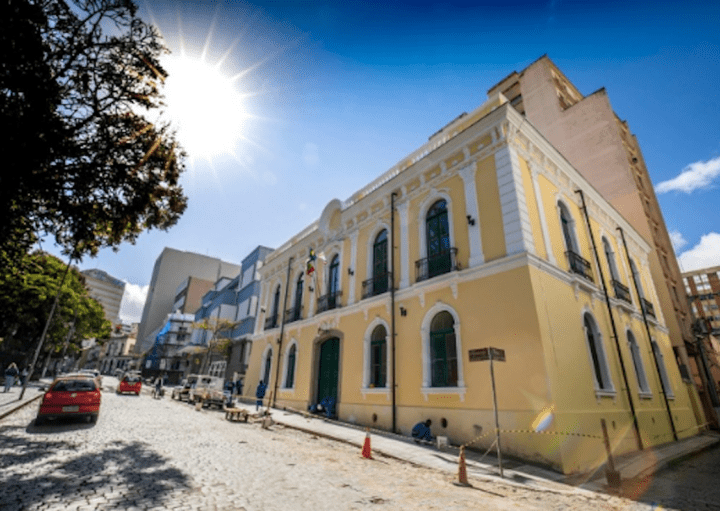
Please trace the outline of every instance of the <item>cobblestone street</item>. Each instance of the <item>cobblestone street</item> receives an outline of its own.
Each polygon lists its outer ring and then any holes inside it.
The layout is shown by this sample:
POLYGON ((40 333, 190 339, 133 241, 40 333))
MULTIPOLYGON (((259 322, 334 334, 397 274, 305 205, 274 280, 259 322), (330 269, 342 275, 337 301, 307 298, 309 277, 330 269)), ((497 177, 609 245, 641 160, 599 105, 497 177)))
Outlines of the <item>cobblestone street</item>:
POLYGON ((0 422, 0 509, 169 509, 332 510, 401 509, 405 510, 528 509, 651 509, 652 505, 559 485, 557 491, 528 489, 510 482, 474 482, 474 488, 456 487, 449 475, 389 458, 363 459, 355 447, 276 425, 265 431, 255 424, 225 422, 223 414, 212 410, 196 411, 192 406, 169 399, 155 400, 144 392, 140 397, 115 395, 113 379, 107 378, 98 424, 64 422, 36 427, 33 423, 38 404, 33 403, 0 422))

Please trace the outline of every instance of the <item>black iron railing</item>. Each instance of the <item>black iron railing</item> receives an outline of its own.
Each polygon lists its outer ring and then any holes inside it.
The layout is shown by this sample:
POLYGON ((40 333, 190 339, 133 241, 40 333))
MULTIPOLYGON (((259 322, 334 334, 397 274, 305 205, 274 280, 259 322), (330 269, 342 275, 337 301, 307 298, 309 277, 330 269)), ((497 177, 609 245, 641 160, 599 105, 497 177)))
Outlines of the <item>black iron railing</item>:
POLYGON ((447 250, 431 256, 416 261, 416 282, 418 282, 432 278, 436 276, 454 271, 460 270, 460 266, 457 260, 458 248, 452 247, 447 250))
POLYGON ((654 307, 652 303, 646 299, 645 298, 641 298, 642 306, 645 312, 645 314, 651 316, 655 318, 654 307))
POLYGON ((567 251, 566 253, 571 271, 593 282, 592 272, 590 263, 578 254, 572 251, 567 251))
POLYGON ((366 280, 362 282, 362 297, 363 299, 384 293, 390 290, 392 285, 392 276, 390 272, 386 272, 386 273, 374 276, 373 278, 366 280))
POLYGON ((264 327, 267 331, 267 329, 271 329, 277 327, 279 324, 279 317, 277 313, 276 313, 265 319, 265 322, 264 327))
POLYGON ((317 312, 320 313, 329 310, 335 309, 341 307, 340 298, 342 294, 341 290, 336 292, 328 293, 319 297, 317 307, 317 312))
POLYGON ((287 309, 285 315, 286 323, 297 321, 303 319, 302 314, 303 310, 303 306, 297 306, 290 309, 287 309))
POLYGON ((629 288, 617 280, 613 279, 612 282, 616 298, 627 302, 632 304, 632 301, 629 288))

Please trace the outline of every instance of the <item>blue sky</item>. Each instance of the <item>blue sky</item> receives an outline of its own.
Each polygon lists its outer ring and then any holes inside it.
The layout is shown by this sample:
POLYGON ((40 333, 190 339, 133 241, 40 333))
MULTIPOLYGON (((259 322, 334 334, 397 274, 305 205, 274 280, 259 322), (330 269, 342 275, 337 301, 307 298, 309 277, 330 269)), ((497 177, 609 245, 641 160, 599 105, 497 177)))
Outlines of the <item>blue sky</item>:
POLYGON ((158 26, 173 52, 214 64, 227 76, 231 76, 242 97, 243 136, 228 154, 192 159, 182 180, 190 205, 179 223, 168 232, 154 231, 142 235, 136 245, 123 245, 117 253, 107 250, 78 264, 82 268, 100 268, 130 284, 125 315, 130 318, 132 303, 141 311, 144 287, 149 283, 154 262, 165 246, 201 253, 239 263, 256 245, 278 246, 316 219, 330 199, 345 199, 425 142, 429 136, 460 114, 484 103, 487 90, 514 70, 519 71, 546 53, 585 96, 606 87, 613 107, 638 138, 670 232, 677 241, 676 249, 684 270, 720 264, 720 120, 720 3, 714 2, 348 2, 187 2, 154 0, 141 3, 141 15, 158 26))

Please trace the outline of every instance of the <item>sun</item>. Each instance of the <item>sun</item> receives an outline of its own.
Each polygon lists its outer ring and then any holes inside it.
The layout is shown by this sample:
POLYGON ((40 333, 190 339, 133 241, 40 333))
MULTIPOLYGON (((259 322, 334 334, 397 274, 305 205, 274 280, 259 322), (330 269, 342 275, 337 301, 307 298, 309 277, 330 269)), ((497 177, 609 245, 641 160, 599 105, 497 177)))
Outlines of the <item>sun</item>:
POLYGON ((224 75, 220 64, 211 65, 203 60, 182 55, 165 57, 162 63, 168 73, 164 88, 166 108, 165 113, 177 130, 178 138, 191 159, 205 159, 211 162, 213 157, 225 155, 233 155, 239 141, 243 136, 243 129, 246 116, 243 106, 243 96, 236 88, 236 78, 224 75))

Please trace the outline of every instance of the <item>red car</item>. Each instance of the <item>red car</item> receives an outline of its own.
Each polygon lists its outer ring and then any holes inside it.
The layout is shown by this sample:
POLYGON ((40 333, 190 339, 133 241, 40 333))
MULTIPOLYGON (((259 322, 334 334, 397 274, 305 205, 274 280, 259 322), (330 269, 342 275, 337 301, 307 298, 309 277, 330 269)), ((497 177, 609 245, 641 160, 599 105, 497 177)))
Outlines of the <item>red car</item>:
POLYGON ((101 392, 94 378, 86 377, 71 376, 57 378, 44 395, 34 425, 40 425, 48 419, 53 419, 61 417, 86 417, 89 422, 97 422, 101 401, 101 392))
POLYGON ((130 375, 125 375, 120 382, 117 388, 116 392, 117 394, 128 393, 133 393, 139 395, 141 391, 142 386, 142 382, 140 376, 130 375))

